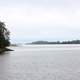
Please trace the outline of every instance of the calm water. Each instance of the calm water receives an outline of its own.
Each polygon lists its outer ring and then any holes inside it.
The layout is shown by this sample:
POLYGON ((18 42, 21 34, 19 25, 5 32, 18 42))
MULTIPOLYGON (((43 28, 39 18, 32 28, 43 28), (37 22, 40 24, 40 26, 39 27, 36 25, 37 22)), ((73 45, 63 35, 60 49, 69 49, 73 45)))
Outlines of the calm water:
POLYGON ((42 46, 38 45, 32 45, 34 46, 28 45, 28 46, 12 47, 10 48, 16 50, 12 52, 5 52, 9 54, 1 55, 0 56, 0 80, 80 80, 80 45, 43 45, 45 46, 41 45, 42 46))

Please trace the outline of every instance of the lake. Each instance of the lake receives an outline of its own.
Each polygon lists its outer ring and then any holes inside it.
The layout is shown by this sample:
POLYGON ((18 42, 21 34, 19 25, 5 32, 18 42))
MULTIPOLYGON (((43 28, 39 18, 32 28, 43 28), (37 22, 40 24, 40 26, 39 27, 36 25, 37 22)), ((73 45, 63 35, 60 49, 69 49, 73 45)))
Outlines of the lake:
POLYGON ((14 50, 16 51, 9 52, 5 52, 5 54, 1 55, 0 56, 0 80, 80 80, 80 45, 28 45, 24 46, 14 47, 9 47, 14 50))

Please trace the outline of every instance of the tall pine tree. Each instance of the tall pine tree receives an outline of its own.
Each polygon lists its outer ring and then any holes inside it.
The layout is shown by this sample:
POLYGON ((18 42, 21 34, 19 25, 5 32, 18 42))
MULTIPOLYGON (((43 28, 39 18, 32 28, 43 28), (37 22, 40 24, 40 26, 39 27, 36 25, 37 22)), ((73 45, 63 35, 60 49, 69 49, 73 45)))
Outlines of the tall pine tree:
POLYGON ((5 24, 3 24, 5 23, 0 21, 0 48, 4 48, 10 45, 9 38, 10 33, 7 29, 5 24))

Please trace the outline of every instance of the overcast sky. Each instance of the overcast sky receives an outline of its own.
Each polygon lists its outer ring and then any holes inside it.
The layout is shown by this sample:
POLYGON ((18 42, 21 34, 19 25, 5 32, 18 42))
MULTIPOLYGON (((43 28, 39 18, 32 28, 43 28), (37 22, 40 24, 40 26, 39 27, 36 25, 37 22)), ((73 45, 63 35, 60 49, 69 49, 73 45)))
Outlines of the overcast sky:
POLYGON ((50 41, 61 40, 65 40, 80 39, 80 0, 0 0, 0 20, 4 22, 5 22, 5 25, 6 23, 8 29, 10 30, 11 34, 11 42, 29 42, 39 40, 45 40, 50 41))

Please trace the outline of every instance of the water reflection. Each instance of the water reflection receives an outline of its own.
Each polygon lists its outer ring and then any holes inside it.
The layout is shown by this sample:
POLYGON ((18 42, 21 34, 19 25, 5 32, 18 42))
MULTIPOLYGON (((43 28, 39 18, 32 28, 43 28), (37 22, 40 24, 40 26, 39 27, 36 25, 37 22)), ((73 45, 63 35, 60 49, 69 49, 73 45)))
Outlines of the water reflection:
POLYGON ((1 51, 0 56, 2 56, 10 54, 10 51, 4 51, 6 52, 2 52, 1 51))

